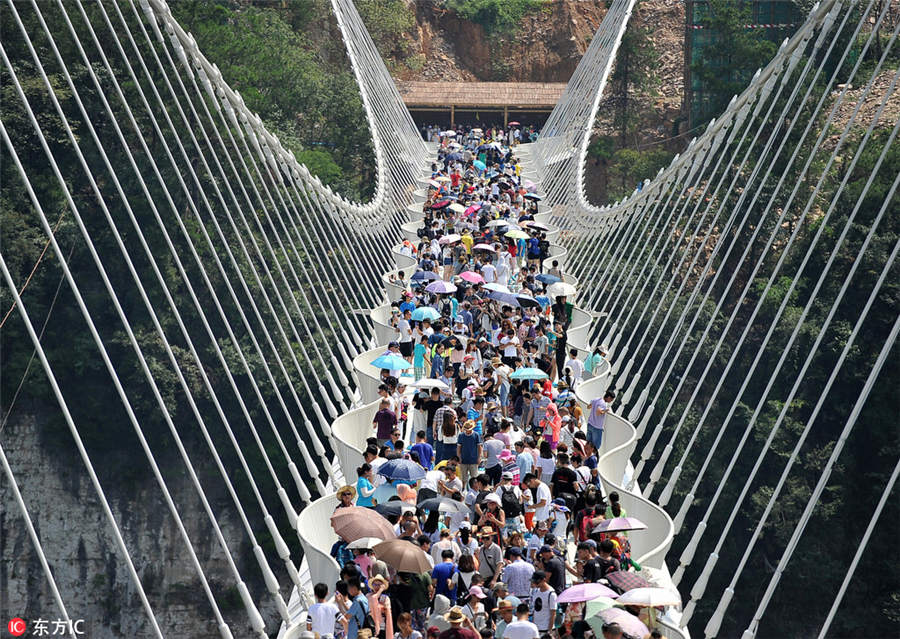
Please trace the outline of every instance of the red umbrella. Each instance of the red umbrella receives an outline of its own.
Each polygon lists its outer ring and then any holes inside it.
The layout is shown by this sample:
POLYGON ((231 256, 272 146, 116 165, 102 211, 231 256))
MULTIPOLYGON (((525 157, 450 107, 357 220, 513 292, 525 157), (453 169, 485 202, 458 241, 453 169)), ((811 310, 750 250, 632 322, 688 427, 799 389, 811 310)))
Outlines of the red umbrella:
POLYGON ((508 124, 508 125, 513 126, 518 126, 521 124, 517 121, 510 121, 508 124))
POLYGON ((432 209, 437 209, 444 208, 450 205, 452 201, 448 200, 443 200, 441 201, 436 203, 431 206, 432 209))
POLYGON ((608 581, 610 585, 623 592, 636 588, 653 587, 653 584, 636 573, 623 571, 620 570, 608 573, 603 577, 608 581))

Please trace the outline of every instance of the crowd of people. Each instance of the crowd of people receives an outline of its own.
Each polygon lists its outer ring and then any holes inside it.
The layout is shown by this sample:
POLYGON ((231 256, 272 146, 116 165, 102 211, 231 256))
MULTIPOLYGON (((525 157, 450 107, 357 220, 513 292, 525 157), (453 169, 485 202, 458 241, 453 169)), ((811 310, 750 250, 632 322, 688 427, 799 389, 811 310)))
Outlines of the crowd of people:
POLYGON ((538 129, 533 125, 522 126, 518 121, 509 121, 506 126, 495 125, 491 126, 483 124, 479 127, 459 124, 446 128, 436 124, 429 124, 421 127, 421 134, 426 141, 433 142, 440 142, 449 137, 457 138, 459 142, 484 139, 501 141, 511 147, 523 143, 535 142, 538 138, 538 129))
POLYGON ((555 262, 544 273, 549 229, 535 222, 537 196, 529 186, 508 143, 478 129, 477 135, 442 136, 417 243, 404 242, 404 250, 418 261, 414 272, 396 278, 404 293, 392 303, 391 323, 397 339, 388 346, 373 426, 356 482, 339 489, 337 508, 362 507, 376 510, 389 521, 397 538, 420 547, 431 569, 420 572, 401 571, 379 558, 370 545, 340 538, 331 551, 341 568, 341 580, 333 587, 317 583, 308 630, 322 637, 409 639, 498 639, 658 637, 652 610, 625 606, 611 611, 628 617, 617 620, 587 600, 566 595, 571 585, 609 586, 612 597, 642 581, 630 550, 628 518, 617 493, 604 494, 597 471, 605 420, 615 396, 613 388, 581 410, 573 392, 608 357, 604 346, 582 356, 567 345, 566 332, 572 317, 571 291, 553 289, 564 282, 555 262), (401 480, 384 470, 400 466, 408 470, 401 480))

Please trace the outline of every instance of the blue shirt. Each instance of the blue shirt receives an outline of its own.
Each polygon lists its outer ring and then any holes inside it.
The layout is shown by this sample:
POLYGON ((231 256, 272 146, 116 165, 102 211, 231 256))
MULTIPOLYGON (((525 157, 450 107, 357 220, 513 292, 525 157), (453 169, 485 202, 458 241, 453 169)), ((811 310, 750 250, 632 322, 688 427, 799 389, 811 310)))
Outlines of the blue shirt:
POLYGON ((362 490, 364 487, 367 491, 371 491, 374 487, 370 481, 364 477, 359 477, 357 481, 357 500, 356 505, 363 507, 370 507, 374 506, 373 496, 371 493, 368 497, 364 497, 362 490))
POLYGON ((482 426, 481 413, 473 408, 469 408, 467 412, 467 420, 471 420, 475 421, 475 425, 474 432, 480 436, 482 435, 482 426))
POLYGON ((447 587, 447 580, 452 578, 457 570, 455 563, 444 561, 434 566, 432 573, 432 579, 435 589, 435 594, 441 594, 449 598, 451 602, 455 602, 456 598, 456 585, 452 589, 447 587))
POLYGON ((519 469, 520 477, 524 477, 524 475, 531 472, 534 464, 533 456, 527 452, 522 452, 516 456, 516 464, 519 469))
POLYGON ((457 443, 460 447, 460 463, 467 464, 476 464, 479 462, 478 453, 478 447, 481 443, 481 436, 477 433, 467 434, 464 432, 458 435, 457 443))
POLYGON ((417 343, 414 348, 414 359, 413 364, 415 368, 424 368, 425 362, 424 357, 426 352, 426 348, 424 344, 417 343))
POLYGON ((420 462, 426 470, 432 470, 433 452, 433 447, 426 442, 420 442, 422 443, 417 443, 410 447, 410 451, 418 454, 420 462))
POLYGON ((399 308, 401 312, 401 313, 406 311, 407 310, 411 311, 415 310, 415 304, 409 301, 407 301, 400 304, 399 308))
POLYGON ((359 629, 365 622, 365 618, 368 613, 368 603, 364 595, 360 593, 354 599, 348 611, 350 616, 347 637, 347 639, 356 639, 359 629))

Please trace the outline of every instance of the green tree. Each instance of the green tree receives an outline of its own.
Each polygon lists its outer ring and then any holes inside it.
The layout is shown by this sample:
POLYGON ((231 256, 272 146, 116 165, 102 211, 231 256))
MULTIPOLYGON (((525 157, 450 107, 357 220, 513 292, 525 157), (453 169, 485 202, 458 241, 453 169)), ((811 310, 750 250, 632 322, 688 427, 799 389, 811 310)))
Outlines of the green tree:
POLYGON ((703 13, 698 23, 709 33, 708 44, 694 50, 691 71, 701 88, 696 98, 704 104, 702 111, 702 121, 694 122, 694 126, 700 126, 711 117, 723 111, 733 95, 738 94, 743 90, 754 72, 769 62, 777 50, 776 44, 766 39, 763 29, 746 28, 752 21, 752 3, 744 0, 710 0, 704 4, 696 4, 694 11, 703 13))
MULTIPOLYGON (((638 115, 631 99, 631 94, 648 90, 654 85, 653 63, 657 54, 649 36, 650 30, 640 19, 630 21, 626 29, 616 56, 615 68, 610 78, 609 102, 611 102, 614 110, 613 124, 619 135, 619 145, 624 148, 629 130, 637 123, 638 115)), ((634 12, 639 17, 639 4, 636 4, 634 12)))
POLYGON ((522 19, 527 15, 540 9, 544 4, 544 0, 448 0, 447 6, 465 19, 481 25, 487 34, 514 32, 518 27, 522 19))

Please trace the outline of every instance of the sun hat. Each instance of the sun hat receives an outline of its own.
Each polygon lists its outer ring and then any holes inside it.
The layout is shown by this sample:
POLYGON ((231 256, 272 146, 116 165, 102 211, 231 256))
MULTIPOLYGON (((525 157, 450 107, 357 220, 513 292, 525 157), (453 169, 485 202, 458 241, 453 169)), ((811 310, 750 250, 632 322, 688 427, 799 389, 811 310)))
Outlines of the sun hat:
POLYGON ((355 497, 356 493, 355 487, 350 485, 346 485, 342 487, 337 491, 337 497, 340 498, 344 494, 350 494, 351 498, 355 497))
POLYGON ((484 497, 484 502, 491 502, 500 505, 501 501, 500 497, 495 493, 490 493, 484 497))
MULTIPOLYGON (((450 611, 444 615, 445 619, 452 624, 453 623, 460 623, 464 620, 465 616, 462 611, 458 606, 455 606, 450 609, 450 611)), ((470 590, 471 593, 471 587, 470 590)))

